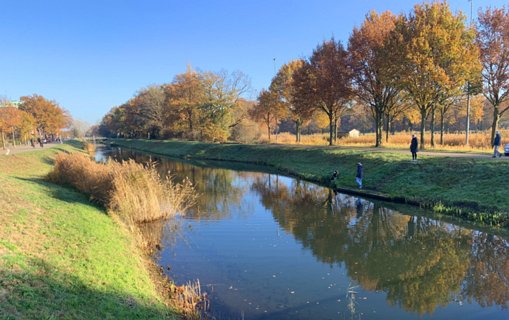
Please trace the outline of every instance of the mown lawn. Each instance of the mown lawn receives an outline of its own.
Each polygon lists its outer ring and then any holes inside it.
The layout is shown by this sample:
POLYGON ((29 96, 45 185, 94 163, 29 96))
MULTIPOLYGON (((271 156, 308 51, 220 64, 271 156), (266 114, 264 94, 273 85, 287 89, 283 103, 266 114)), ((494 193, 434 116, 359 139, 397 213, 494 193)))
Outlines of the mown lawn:
POLYGON ((60 151, 77 151, 73 147, 64 145, 55 148, 9 156, 0 156, 0 319, 148 319, 177 318, 162 301, 145 265, 142 254, 138 250, 127 232, 118 225, 100 208, 91 204, 85 196, 68 188, 45 182, 43 178, 51 168, 54 155, 60 151))
POLYGON ((506 185, 509 174, 509 161, 499 159, 481 158, 421 157, 417 163, 410 162, 410 155, 396 152, 367 152, 362 149, 277 145, 212 144, 171 140, 165 141, 134 140, 115 140, 114 143, 148 152, 183 158, 208 159, 247 162, 270 166, 282 172, 346 190, 357 192, 355 180, 356 164, 361 161, 364 166, 364 188, 361 192, 401 199, 431 207, 445 205, 455 209, 455 213, 464 209, 471 212, 486 213, 506 216, 509 212, 509 197, 506 190, 506 185), (329 177, 335 168, 340 172, 339 178, 331 184, 329 177))

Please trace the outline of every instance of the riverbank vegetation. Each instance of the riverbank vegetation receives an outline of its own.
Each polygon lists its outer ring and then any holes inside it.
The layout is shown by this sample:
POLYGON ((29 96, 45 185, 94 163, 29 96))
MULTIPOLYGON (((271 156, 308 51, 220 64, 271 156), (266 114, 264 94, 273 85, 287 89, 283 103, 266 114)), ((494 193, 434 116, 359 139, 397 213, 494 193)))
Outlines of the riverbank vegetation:
POLYGON ((149 262, 139 250, 132 236, 106 215, 102 209, 91 204, 85 195, 71 189, 45 181, 45 175, 51 170, 56 152, 73 152, 77 150, 67 145, 60 146, 12 156, 0 156, 0 254, 0 313, 3 319, 55 319, 59 318, 90 319, 177 319, 177 313, 168 308, 146 266, 149 262))
POLYGON ((454 215, 466 219, 496 226, 509 226, 509 202, 504 187, 506 178, 509 174, 509 166, 503 161, 494 161, 493 159, 472 158, 422 157, 416 162, 409 161, 409 154, 394 152, 367 152, 363 150, 321 147, 266 145, 214 144, 200 142, 131 140, 117 139, 113 143, 117 145, 157 154, 183 158, 237 161, 273 167, 280 172, 313 181, 347 192, 400 202, 405 202, 435 209, 444 214, 454 215), (355 183, 356 165, 360 161, 364 166, 364 189, 358 190, 355 183), (334 170, 339 170, 339 177, 331 182, 330 177, 334 170))
POLYGON ((464 14, 452 12, 447 2, 433 2, 415 5, 413 10, 407 14, 369 12, 360 26, 354 28, 346 46, 334 39, 327 40, 317 46, 308 58, 294 60, 282 65, 267 89, 261 90, 256 102, 239 98, 247 89, 247 79, 241 74, 201 72, 188 68, 187 72, 177 75, 171 83, 143 89, 127 102, 113 109, 104 117, 97 131, 105 136, 127 138, 174 138, 205 141, 273 142, 280 132, 291 133, 298 144, 311 140, 319 144, 349 144, 348 139, 340 141, 352 128, 368 134, 361 137, 362 144, 408 146, 410 139, 400 140, 397 132, 404 132, 404 136, 419 132, 421 149, 426 146, 462 150, 490 148, 499 125, 506 128, 509 93, 509 52, 509 13, 506 8, 494 8, 479 12, 477 23, 468 25, 464 14), (325 140, 305 137, 311 134, 327 134, 325 140), (477 132, 474 139, 470 134, 471 128, 477 132))
POLYGON ((56 156, 54 169, 48 176, 49 180, 55 183, 71 186, 90 196, 91 200, 96 202, 107 208, 109 212, 116 215, 129 226, 133 226, 139 223, 149 222, 174 216, 179 213, 184 212, 187 207, 192 204, 196 196, 192 185, 187 179, 181 184, 174 183, 171 179, 161 180, 152 163, 147 166, 135 162, 131 160, 120 163, 112 161, 105 164, 97 163, 81 153, 61 153, 56 156))

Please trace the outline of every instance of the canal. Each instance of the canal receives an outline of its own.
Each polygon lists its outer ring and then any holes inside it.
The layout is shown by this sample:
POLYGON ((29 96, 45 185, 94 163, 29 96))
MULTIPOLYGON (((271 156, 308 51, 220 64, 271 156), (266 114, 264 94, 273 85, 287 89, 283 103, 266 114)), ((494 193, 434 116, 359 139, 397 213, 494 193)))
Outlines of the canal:
POLYGON ((495 319, 509 319, 509 243, 507 234, 486 232, 439 219, 418 208, 373 201, 334 192, 312 183, 237 164, 206 162, 190 162, 153 156, 122 149, 99 150, 96 158, 133 159, 139 162, 156 161, 160 175, 170 174, 178 181, 188 177, 194 184, 200 196, 195 206, 184 215, 170 221, 147 226, 146 232, 159 249, 154 258, 178 285, 198 279, 211 302, 211 314, 218 319, 495 319))

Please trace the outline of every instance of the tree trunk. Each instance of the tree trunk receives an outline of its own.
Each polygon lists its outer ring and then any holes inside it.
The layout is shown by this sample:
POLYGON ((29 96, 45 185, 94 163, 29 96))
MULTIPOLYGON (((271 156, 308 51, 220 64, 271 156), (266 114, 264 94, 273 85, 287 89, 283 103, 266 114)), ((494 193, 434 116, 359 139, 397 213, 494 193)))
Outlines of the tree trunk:
POLYGON ((334 121, 332 112, 328 114, 329 120, 329 146, 332 146, 333 144, 333 133, 334 121))
POLYGON ((276 125, 275 130, 275 140, 277 144, 278 132, 278 120, 279 119, 275 118, 275 127, 276 125))
POLYGON ((5 151, 6 148, 6 145, 4 133, 5 132, 1 131, 2 141, 2 147, 5 151))
POLYGON ((389 121, 390 116, 388 115, 386 115, 386 126, 385 130, 386 134, 386 143, 388 143, 389 137, 390 123, 390 119, 389 121))
POLYGON ((436 147, 435 146, 434 136, 435 130, 435 107, 432 107, 431 112, 431 121, 430 126, 431 138, 430 143, 432 148, 436 147))
POLYGON ((378 108, 375 112, 375 126, 376 140, 375 147, 381 147, 382 145, 382 136, 383 118, 383 114, 378 108))
POLYGON ((423 150, 425 149, 425 141, 424 137, 425 133, 426 117, 426 110, 422 108, 421 109, 421 117, 420 136, 420 149, 423 150))
POLYGON ((12 128, 12 134, 13 144, 13 148, 17 147, 16 146, 15 141, 15 130, 16 129, 12 128))
POLYGON ((334 141, 336 142, 338 137, 339 121, 338 117, 336 116, 335 115, 334 126, 334 141))
POLYGON ((493 145, 496 131, 498 130, 498 125, 500 118, 500 116, 498 106, 494 107, 493 119, 491 137, 491 145, 493 145))
POLYGON ((379 138, 379 129, 378 131, 379 125, 379 115, 378 111, 375 111, 375 147, 380 147, 381 143, 380 139, 379 138))
POLYGON ((268 138, 269 143, 271 138, 270 122, 271 121, 266 121, 267 128, 268 138))
POLYGON ((468 147, 469 143, 470 123, 470 111, 471 107, 470 90, 470 82, 468 82, 467 85, 468 94, 467 95, 467 101, 466 128, 466 138, 465 143, 468 147))
POLYGON ((296 142, 301 142, 301 120, 299 119, 295 121, 296 129, 296 142))
POLYGON ((443 109, 441 110, 440 127, 440 145, 443 145, 444 143, 444 139, 443 141, 444 135, 444 131, 445 119, 445 113, 443 109))

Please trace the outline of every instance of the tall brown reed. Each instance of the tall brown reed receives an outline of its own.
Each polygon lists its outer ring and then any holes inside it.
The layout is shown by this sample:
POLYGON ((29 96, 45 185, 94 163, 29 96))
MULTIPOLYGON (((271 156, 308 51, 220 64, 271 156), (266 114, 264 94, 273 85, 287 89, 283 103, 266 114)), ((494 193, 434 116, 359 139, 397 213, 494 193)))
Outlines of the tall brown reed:
POLYGON ((187 180, 180 184, 176 184, 169 178, 161 179, 152 164, 145 166, 131 160, 120 163, 111 161, 106 164, 98 164, 81 153, 65 154, 57 155, 54 169, 48 176, 49 180, 57 183, 69 185, 90 196, 92 200, 98 202, 107 208, 109 212, 117 215, 128 225, 167 218, 184 211, 196 200, 196 194, 191 182, 187 180))
POLYGON ((106 165, 111 167, 113 178, 113 186, 108 205, 113 211, 118 213, 123 219, 138 223, 152 221, 173 216, 184 211, 194 202, 195 196, 194 189, 191 182, 187 179, 181 184, 176 184, 168 177, 161 179, 158 174, 153 164, 144 165, 136 163, 133 159, 122 163, 110 162, 106 165))

